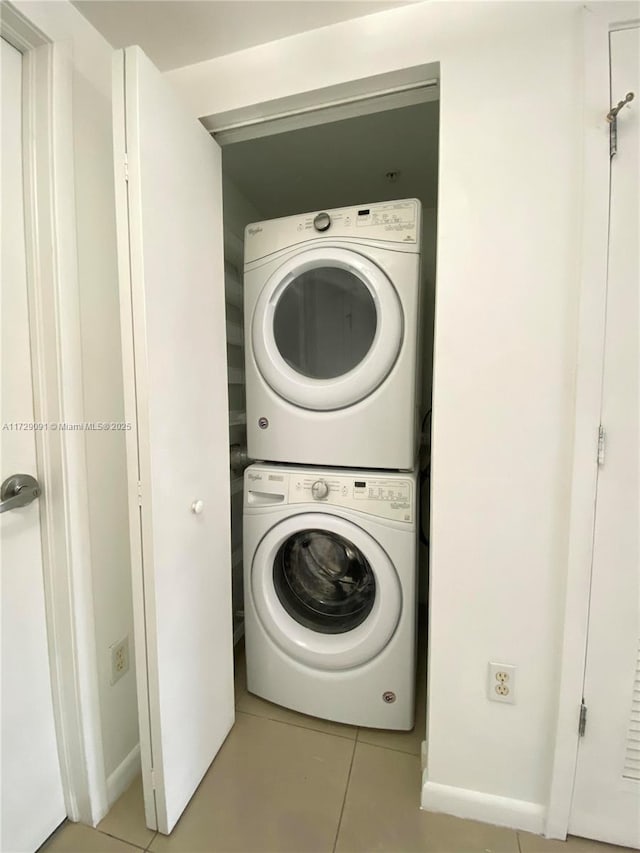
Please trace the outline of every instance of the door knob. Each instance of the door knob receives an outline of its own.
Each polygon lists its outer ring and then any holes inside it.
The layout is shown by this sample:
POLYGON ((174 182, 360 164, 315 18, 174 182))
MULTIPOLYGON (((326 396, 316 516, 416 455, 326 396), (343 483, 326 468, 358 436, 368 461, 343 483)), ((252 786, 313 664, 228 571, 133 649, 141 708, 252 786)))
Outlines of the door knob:
POLYGON ((26 474, 16 474, 6 478, 0 487, 0 513, 26 506, 41 495, 41 489, 38 482, 33 476, 26 474))

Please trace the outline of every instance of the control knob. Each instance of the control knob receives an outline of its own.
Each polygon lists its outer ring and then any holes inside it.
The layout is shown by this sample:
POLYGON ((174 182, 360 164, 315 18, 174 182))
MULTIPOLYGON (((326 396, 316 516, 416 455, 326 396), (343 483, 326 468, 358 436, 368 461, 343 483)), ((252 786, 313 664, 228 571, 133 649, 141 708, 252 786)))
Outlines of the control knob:
POLYGON ((321 232, 325 231, 329 228, 331 223, 331 219, 328 213, 323 212, 318 214, 317 214, 313 221, 314 226, 316 230, 321 232))
POLYGON ((328 483, 324 480, 318 480, 312 484, 311 490, 313 498, 317 500, 321 500, 326 498, 329 494, 330 490, 328 483))

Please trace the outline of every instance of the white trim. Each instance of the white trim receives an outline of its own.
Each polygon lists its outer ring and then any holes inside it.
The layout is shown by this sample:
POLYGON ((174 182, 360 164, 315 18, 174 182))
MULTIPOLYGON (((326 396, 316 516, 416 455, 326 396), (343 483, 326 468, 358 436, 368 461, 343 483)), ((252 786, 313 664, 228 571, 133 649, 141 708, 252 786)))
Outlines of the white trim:
POLYGON ((138 743, 110 775, 107 780, 107 792, 109 807, 111 807, 128 788, 134 780, 141 772, 141 767, 140 744, 138 743))
POLYGON ((277 127, 279 132, 350 117, 391 107, 375 105, 378 98, 381 103, 400 94, 415 92, 425 101, 439 98, 439 68, 437 63, 430 63, 385 72, 267 101, 262 101, 215 114, 202 116, 201 120, 205 128, 214 134, 230 133, 224 142, 239 141, 232 137, 232 128, 247 129, 242 139, 252 138, 272 132, 271 123, 282 124, 289 119, 290 125, 277 127))
POLYGON ((393 87, 370 93, 365 93, 295 108, 264 117, 253 118, 229 123, 225 126, 221 125, 212 130, 212 135, 221 146, 315 126, 347 119, 438 100, 440 96, 438 79, 432 79, 393 87))
POLYGON ((582 268, 577 361, 576 407, 569 529, 569 549, 558 711, 549 804, 544 833, 547 837, 565 839, 568 829, 578 749, 578 718, 583 686, 586 653, 597 469, 597 444, 600 415, 605 323, 607 266, 609 182, 609 126, 605 118, 609 105, 609 32, 622 20, 627 21, 632 4, 624 3, 586 5, 583 12, 584 30, 584 91, 583 206, 581 264, 582 268))
POLYGON ((541 835, 544 829, 546 809, 543 805, 522 800, 513 799, 472 790, 459 788, 428 781, 426 769, 423 776, 421 808, 431 812, 437 812, 541 835))
MULTIPOLYGON (((77 267, 72 115, 72 62, 69 44, 51 41, 14 8, 3 3, 2 31, 22 49, 24 73, 24 135, 25 207, 29 305, 36 422, 83 422, 82 371, 77 267)), ((95 826, 108 810, 100 720, 89 534, 87 478, 83 432, 36 431, 38 476, 42 484, 41 515, 45 596, 56 735, 68 818, 95 826)))
MULTIPOLYGON (((134 300, 130 229, 136 227, 129 217, 128 179, 124 171, 127 149, 125 66, 129 53, 117 49, 113 55, 113 91, 112 96, 114 148, 114 172, 118 266, 122 359, 125 416, 127 420, 139 425, 139 413, 148 412, 148 402, 145 397, 146 341, 143 323, 135 337, 133 328, 134 300), (136 376, 142 377, 139 385, 136 376)), ((141 508, 135 500, 128 500, 132 591, 132 602, 145 614, 145 618, 134 620, 136 675, 141 768, 143 779, 151 779, 153 768, 148 678, 145 596, 142 555, 142 527, 141 508)), ((135 495, 143 478, 142 461, 139 457, 137 428, 127 432, 126 439, 128 494, 135 495)), ((144 786, 145 821, 148 828, 156 829, 158 823, 154 793, 144 786)), ((148 471, 144 470, 144 482, 150 482, 148 471)), ((130 70, 131 75, 136 73, 135 64, 130 70)))
POLYGON ((312 104, 305 107, 301 107, 274 113, 267 118, 260 117, 231 122, 226 125, 222 125, 212 131, 215 135, 233 130, 250 127, 268 122, 278 122, 285 119, 342 106, 347 106, 407 92, 438 87, 438 79, 423 81, 383 89, 373 94, 365 93, 312 104))
POLYGON ((3 38, 23 54, 39 46, 50 43, 43 33, 29 21, 8 2, 3 2, 0 8, 1 18, 1 34, 3 38))

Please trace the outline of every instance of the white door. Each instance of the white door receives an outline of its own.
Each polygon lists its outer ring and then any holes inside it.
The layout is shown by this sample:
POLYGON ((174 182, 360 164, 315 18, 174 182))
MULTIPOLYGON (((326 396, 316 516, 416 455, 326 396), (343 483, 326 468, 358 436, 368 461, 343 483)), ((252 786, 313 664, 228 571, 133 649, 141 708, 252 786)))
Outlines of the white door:
POLYGON ((611 32, 611 100, 616 103, 632 90, 636 99, 618 116, 618 152, 611 161, 611 196, 606 328, 601 421, 606 433, 605 457, 598 474, 587 657, 584 692, 587 713, 585 734, 580 742, 569 832, 630 847, 640 847, 640 610, 639 517, 640 297, 639 196, 640 180, 640 28, 611 32))
MULTIPOLYGON (((1 722, 1 850, 16 853, 32 853, 66 817, 55 732, 47 640, 39 508, 38 499, 24 506, 8 510, 5 502, 1 518, 2 647, 1 668, 2 683, 1 722)), ((1 105, 2 146, 1 293, 1 343, 2 431, 0 440, 1 482, 15 474, 36 475, 36 455, 33 425, 34 416, 27 294, 22 175, 22 55, 5 41, 0 39, 2 92, 1 105)))
POLYGON ((137 47, 116 54, 114 84, 115 163, 122 330, 127 420, 133 424, 127 443, 137 677, 146 825, 168 834, 186 806, 234 722, 228 422, 220 149, 203 127, 187 113, 157 69, 137 47))

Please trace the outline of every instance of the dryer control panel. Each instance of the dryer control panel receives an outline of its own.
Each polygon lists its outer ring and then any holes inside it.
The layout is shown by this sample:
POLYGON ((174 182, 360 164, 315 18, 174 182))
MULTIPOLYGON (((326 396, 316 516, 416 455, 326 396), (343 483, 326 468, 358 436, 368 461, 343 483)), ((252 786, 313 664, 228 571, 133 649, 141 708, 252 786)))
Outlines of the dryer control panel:
POLYGON ((323 240, 351 239, 355 240, 385 242, 406 246, 406 251, 418 252, 421 233, 421 202, 416 199, 403 199, 362 205, 355 207, 318 211, 248 225, 245 230, 245 264, 260 259, 272 253, 310 241, 317 245, 323 240))
POLYGON ((414 477, 376 472, 355 471, 347 473, 341 470, 323 469, 272 469, 258 465, 248 468, 245 475, 245 502, 247 506, 283 504, 309 504, 339 506, 379 517, 412 524, 415 520, 416 508, 416 481, 414 477))

